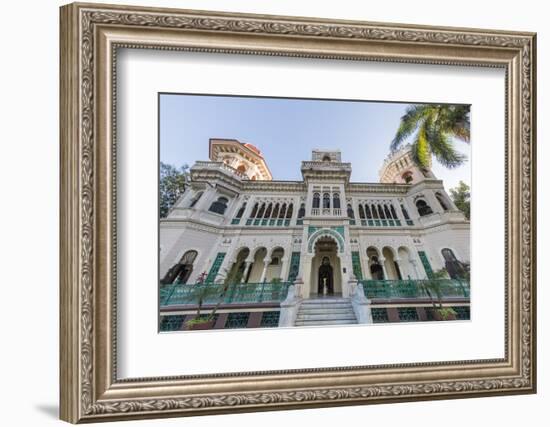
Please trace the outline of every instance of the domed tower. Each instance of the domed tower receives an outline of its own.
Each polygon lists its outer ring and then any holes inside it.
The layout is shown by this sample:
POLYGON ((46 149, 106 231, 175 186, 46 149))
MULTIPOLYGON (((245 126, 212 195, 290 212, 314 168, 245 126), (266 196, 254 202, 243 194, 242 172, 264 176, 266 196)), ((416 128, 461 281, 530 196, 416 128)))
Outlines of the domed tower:
POLYGON ((245 179, 256 180, 272 180, 272 175, 260 150, 254 145, 247 143, 243 143, 234 139, 216 139, 212 138, 209 142, 209 156, 211 161, 218 162, 222 162, 232 168, 245 179))
POLYGON ((414 163, 411 151, 411 146, 409 144, 394 152, 389 154, 385 160, 382 167, 379 172, 380 182, 385 183, 410 184, 414 184, 425 179, 435 179, 435 176, 431 170, 431 160, 428 168, 421 168, 414 163))

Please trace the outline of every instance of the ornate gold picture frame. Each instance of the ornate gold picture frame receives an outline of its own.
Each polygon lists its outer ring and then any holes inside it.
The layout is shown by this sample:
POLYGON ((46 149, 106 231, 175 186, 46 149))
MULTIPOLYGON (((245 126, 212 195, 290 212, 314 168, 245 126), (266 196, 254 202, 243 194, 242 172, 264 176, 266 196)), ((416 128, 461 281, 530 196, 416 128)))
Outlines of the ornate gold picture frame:
POLYGON ((60 302, 60 352, 61 418, 71 423, 334 406, 525 393, 536 392, 536 130, 535 126, 536 36, 530 33, 314 19, 91 4, 72 4, 61 7, 61 28, 60 133, 61 137, 60 302), (504 357, 497 359, 319 368, 144 378, 120 379, 117 375, 117 335, 116 132, 116 61, 119 48, 182 51, 364 61, 502 68, 505 72, 505 176, 495 177, 505 182, 505 276, 504 357))

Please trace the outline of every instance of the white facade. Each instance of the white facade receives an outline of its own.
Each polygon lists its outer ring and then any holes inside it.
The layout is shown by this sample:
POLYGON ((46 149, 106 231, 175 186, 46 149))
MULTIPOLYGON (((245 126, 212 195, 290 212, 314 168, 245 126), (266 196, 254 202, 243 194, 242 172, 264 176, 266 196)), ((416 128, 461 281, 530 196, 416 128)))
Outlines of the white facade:
POLYGON ((342 162, 339 150, 313 150, 312 160, 302 162, 302 181, 274 181, 261 153, 256 147, 233 140, 211 140, 211 161, 196 163, 191 169, 190 184, 166 218, 160 221, 160 277, 166 284, 171 282, 170 272, 189 251, 197 251, 184 279, 184 283, 194 283, 202 276, 214 282, 239 270, 238 281, 250 283, 268 282, 278 278, 284 282, 297 280, 302 284, 295 290, 301 298, 311 298, 317 294, 319 265, 326 256, 334 272, 334 293, 350 297, 353 278, 394 280, 426 278, 427 269, 437 270, 446 267, 442 249, 449 249, 459 262, 470 263, 469 223, 444 190, 442 181, 435 178, 430 170, 421 171, 414 166, 407 147, 387 158, 380 172, 381 183, 350 182, 352 164, 342 162))

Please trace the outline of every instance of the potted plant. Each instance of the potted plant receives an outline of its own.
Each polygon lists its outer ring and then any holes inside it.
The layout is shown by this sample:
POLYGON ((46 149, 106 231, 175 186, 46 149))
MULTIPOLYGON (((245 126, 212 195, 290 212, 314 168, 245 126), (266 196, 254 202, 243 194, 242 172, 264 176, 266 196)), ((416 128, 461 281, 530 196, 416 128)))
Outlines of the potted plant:
POLYGON ((430 278, 427 279, 422 285, 433 306, 434 319, 439 321, 452 320, 456 320, 457 313, 450 307, 443 307, 442 303, 441 280, 449 278, 447 271, 443 268, 433 272, 430 278))
POLYGON ((185 323, 185 329, 190 330, 201 330, 212 329, 214 326, 216 321, 215 316, 217 310, 224 299, 231 284, 232 284, 234 275, 227 275, 222 283, 217 284, 213 283, 205 283, 206 272, 202 272, 197 281, 195 297, 197 300, 197 313, 196 317, 190 320, 185 323), (215 305, 209 313, 205 315, 201 313, 205 301, 211 296, 217 296, 217 301, 215 305))

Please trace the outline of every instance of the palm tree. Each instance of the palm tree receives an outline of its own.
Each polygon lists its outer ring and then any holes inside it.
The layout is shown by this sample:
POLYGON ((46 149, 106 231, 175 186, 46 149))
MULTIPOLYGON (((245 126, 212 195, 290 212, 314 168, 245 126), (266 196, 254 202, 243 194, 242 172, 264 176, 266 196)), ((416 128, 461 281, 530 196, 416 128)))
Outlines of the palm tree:
POLYGON ((431 156, 434 155, 441 164, 449 168, 453 168, 463 164, 466 157, 454 149, 452 138, 456 138, 468 143, 470 142, 470 127, 469 106, 458 105, 420 104, 418 105, 410 105, 401 119, 399 127, 390 146, 391 151, 396 151, 405 140, 414 134, 414 139, 412 143, 412 152, 415 163, 422 168, 430 167, 431 156))

